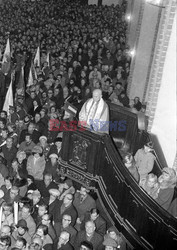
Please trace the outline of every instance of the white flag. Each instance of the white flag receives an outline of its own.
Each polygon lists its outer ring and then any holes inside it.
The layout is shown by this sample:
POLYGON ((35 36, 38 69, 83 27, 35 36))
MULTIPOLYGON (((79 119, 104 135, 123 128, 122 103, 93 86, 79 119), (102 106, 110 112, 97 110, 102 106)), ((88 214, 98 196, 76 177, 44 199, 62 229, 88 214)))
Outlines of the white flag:
POLYGON ((10 69, 10 61, 11 57, 10 48, 10 43, 9 38, 8 38, 5 50, 3 55, 2 66, 2 70, 5 75, 7 75, 10 69))
POLYGON ((27 87, 34 85, 33 84, 33 77, 32 72, 32 68, 31 66, 29 73, 27 87))
POLYGON ((47 55, 46 60, 48 64, 49 68, 50 66, 50 52, 48 52, 47 55))
POLYGON ((3 108, 3 110, 7 112, 8 116, 9 114, 9 106, 13 106, 13 98, 12 83, 12 79, 11 77, 11 82, 9 86, 8 90, 6 94, 5 100, 3 108))
POLYGON ((36 54, 34 60, 34 65, 36 68, 36 66, 40 67, 40 51, 39 46, 38 46, 36 54))

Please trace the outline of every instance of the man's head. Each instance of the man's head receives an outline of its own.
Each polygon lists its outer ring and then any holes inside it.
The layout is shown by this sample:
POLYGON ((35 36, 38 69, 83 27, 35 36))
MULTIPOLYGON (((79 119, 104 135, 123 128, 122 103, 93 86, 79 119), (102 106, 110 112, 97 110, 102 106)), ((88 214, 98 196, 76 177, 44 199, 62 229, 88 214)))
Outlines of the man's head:
POLYGON ((11 234, 11 230, 10 226, 6 225, 4 225, 3 227, 2 225, 1 232, 1 237, 8 236, 12 235, 11 234))
POLYGON ((26 219, 30 216, 31 208, 28 204, 25 204, 22 209, 22 211, 21 215, 23 219, 26 219))
POLYGON ((80 249, 78 250, 93 250, 93 246, 91 242, 86 241, 82 241, 80 245, 80 249))
POLYGON ((62 224, 63 228, 67 228, 71 223, 72 217, 71 219, 71 215, 64 214, 62 220, 62 224))
POLYGON ((49 185, 52 181, 52 175, 50 173, 46 173, 44 176, 44 182, 46 186, 50 186, 49 185))
POLYGON ((33 250, 42 250, 43 241, 42 240, 40 237, 34 237, 32 240, 31 245, 30 243, 30 248, 28 249, 33 250))
POLYGON ((28 131, 30 134, 33 133, 35 127, 34 123, 30 122, 28 126, 28 131))
POLYGON ((69 240, 70 236, 70 234, 68 232, 64 231, 62 232, 61 233, 59 237, 58 246, 59 249, 62 245, 66 245, 69 240))
POLYGON ((9 137, 8 137, 6 141, 6 144, 7 148, 11 148, 13 143, 13 138, 9 137))
POLYGON ((36 232, 36 236, 38 236, 42 238, 46 235, 48 234, 48 226, 46 225, 40 224, 42 225, 38 225, 40 226, 38 227, 36 232))
POLYGON ((27 244, 26 240, 22 237, 17 237, 16 244, 15 242, 15 247, 21 250, 25 250, 26 248, 26 244, 27 244))
POLYGON ((94 209, 91 209, 90 214, 90 218, 93 222, 94 221, 99 217, 99 210, 97 208, 93 208, 94 209))
POLYGON ((82 186, 80 189, 80 194, 82 198, 85 198, 88 194, 89 190, 82 186))
POLYGON ((63 203, 65 206, 66 207, 67 207, 73 202, 73 198, 74 198, 72 194, 66 194, 64 198, 63 203))
POLYGON ((22 219, 18 221, 17 227, 18 235, 22 237, 24 237, 22 236, 26 233, 27 229, 28 231, 27 224, 26 220, 22 219))
POLYGON ((39 203, 38 210, 38 215, 41 217, 45 215, 48 211, 48 208, 46 204, 44 203, 40 204, 39 203))
POLYGON ((94 235, 93 234, 95 231, 96 227, 94 222, 93 221, 89 221, 85 223, 85 227, 86 233, 88 236, 94 235))
POLYGON ((93 100, 95 102, 99 102, 102 97, 102 91, 99 89, 95 89, 92 94, 93 100))
POLYGON ((50 196, 50 200, 56 200, 60 195, 60 193, 58 189, 50 189, 49 192, 50 196))
POLYGON ((16 198, 19 193, 19 188, 15 186, 12 186, 12 187, 10 191, 10 198, 13 200, 16 198))
POLYGON ((3 205, 3 212, 5 216, 7 216, 11 214, 13 209, 11 204, 5 203, 3 203, 2 207, 3 205))
POLYGON ((11 240, 10 236, 1 236, 0 239, 0 250, 7 250, 11 245, 11 240))
POLYGON ((48 226, 49 226, 49 225, 52 221, 52 215, 51 214, 47 214, 47 213, 43 215, 42 218, 42 224, 48 226))
POLYGON ((109 237, 107 237, 103 242, 104 247, 105 245, 105 250, 116 250, 117 248, 117 244, 115 240, 109 237))

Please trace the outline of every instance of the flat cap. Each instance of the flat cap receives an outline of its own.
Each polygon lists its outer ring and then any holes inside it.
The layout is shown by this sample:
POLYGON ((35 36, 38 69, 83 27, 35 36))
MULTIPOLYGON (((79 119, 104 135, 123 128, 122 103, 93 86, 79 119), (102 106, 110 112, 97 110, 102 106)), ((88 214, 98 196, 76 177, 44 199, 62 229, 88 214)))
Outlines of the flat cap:
POLYGON ((55 189, 50 189, 49 192, 49 194, 56 196, 59 196, 60 194, 59 190, 55 189))

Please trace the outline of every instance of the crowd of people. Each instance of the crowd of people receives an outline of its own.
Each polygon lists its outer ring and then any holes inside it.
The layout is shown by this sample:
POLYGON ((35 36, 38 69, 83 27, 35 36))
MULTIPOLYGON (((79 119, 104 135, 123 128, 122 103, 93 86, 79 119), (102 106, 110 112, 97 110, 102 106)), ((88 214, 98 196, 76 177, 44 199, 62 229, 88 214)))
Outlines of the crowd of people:
POLYGON ((172 168, 166 168, 168 167, 163 168, 161 175, 159 176, 153 173, 153 169, 155 160, 155 156, 153 153, 153 142, 149 142, 144 145, 144 147, 138 150, 134 156, 130 153, 124 156, 124 163, 126 167, 134 178, 139 184, 142 189, 149 195, 162 207, 170 213, 177 218, 177 200, 175 192, 175 188, 177 183, 177 176, 175 170, 172 168))
MULTIPOLYGON (((52 249, 81 250, 114 249, 118 248, 125 249, 125 241, 115 227, 109 227, 100 212, 94 200, 85 186, 76 191, 72 181, 59 173, 58 168, 62 139, 62 131, 56 129, 56 122, 59 129, 61 120, 70 119, 71 115, 67 107, 68 102, 78 112, 85 102, 90 100, 95 90, 100 93, 102 100, 131 109, 135 112, 142 112, 145 108, 137 96, 131 102, 126 93, 131 60, 126 39, 126 29, 127 25, 125 20, 126 2, 116 6, 94 6, 83 5, 81 0, 60 0, 42 1, 6 0, 0 6, 0 50, 4 51, 7 39, 10 38, 11 52, 11 68, 16 72, 13 84, 14 96, 14 106, 9 106, 9 113, 2 109, 3 101, 0 108, 0 148, 1 152, 0 163, 0 202, 1 206, 0 217, 0 249, 23 249, 48 250, 52 249), (28 83, 29 72, 38 46, 40 49, 40 66, 34 65, 34 77, 32 85, 28 83), (18 91, 17 86, 20 79, 22 66, 24 69, 25 92, 18 91), (18 212, 14 211, 13 207, 14 202, 18 203, 18 212), (51 123, 55 119, 55 124, 51 123)), ((131 167, 134 172, 138 169, 135 177, 141 184, 143 188, 147 186, 147 181, 143 181, 148 175, 151 170, 145 173, 140 160, 141 152, 134 156, 138 168, 131 167)), ((4 100, 11 74, 4 75, 0 69, 0 99, 4 100)), ((158 184, 158 194, 160 189, 158 184)))

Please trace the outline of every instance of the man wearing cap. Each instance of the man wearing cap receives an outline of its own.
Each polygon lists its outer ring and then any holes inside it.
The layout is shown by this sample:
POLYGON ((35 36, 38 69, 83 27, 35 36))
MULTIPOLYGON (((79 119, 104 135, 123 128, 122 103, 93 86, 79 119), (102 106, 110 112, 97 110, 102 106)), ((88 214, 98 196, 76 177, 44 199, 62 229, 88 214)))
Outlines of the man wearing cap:
MULTIPOLYGON (((126 250, 126 243, 122 236, 122 235, 117 229, 115 226, 110 226, 112 227, 108 228, 107 233, 104 237, 104 242, 103 246, 109 246, 110 243, 112 246, 114 241, 114 246, 116 242, 116 248, 123 250, 126 250), (111 243, 112 241, 112 245, 111 243)), ((108 249, 108 248, 109 247, 105 248, 108 249)))
POLYGON ((18 237, 23 237, 27 242, 29 245, 31 242, 31 237, 28 232, 27 222, 23 219, 19 220, 15 230, 13 231, 12 235, 16 241, 18 237))
POLYGON ((115 242, 116 241, 111 238, 108 238, 104 240, 103 245, 106 247, 103 249, 108 250, 116 250, 117 248, 117 243, 115 242))
POLYGON ((139 149, 136 153, 134 157, 138 171, 140 176, 140 180, 146 178, 146 177, 152 170, 154 165, 155 157, 153 153, 152 154, 153 149, 153 145, 152 142, 149 142, 145 144, 143 148, 139 149))

